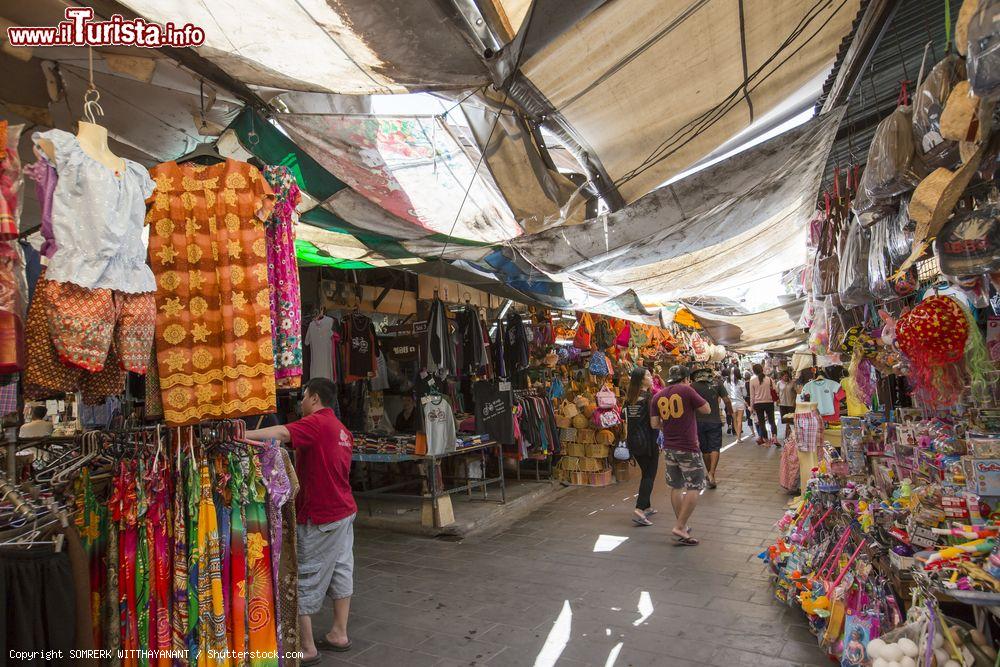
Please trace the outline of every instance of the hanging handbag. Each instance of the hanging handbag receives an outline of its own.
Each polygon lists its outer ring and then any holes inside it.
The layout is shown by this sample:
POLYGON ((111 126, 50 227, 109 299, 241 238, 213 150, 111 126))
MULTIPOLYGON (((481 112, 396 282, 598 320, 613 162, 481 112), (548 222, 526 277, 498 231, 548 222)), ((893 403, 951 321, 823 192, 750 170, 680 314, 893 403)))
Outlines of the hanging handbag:
POLYGON ((589 350, 591 346, 591 340, 592 322, 589 314, 584 313, 580 316, 578 326, 573 341, 573 347, 583 350, 589 350))
POLYGON ((597 392, 596 396, 595 396, 597 407, 603 409, 610 409, 618 407, 615 394, 606 386, 597 392))
POLYGON ((627 348, 631 341, 632 334, 630 324, 626 323, 622 330, 619 333, 615 340, 615 346, 623 348, 627 348))
POLYGON ((623 461, 628 461, 631 457, 630 451, 628 447, 624 441, 620 441, 613 451, 613 455, 616 460, 623 461))
POLYGON ((779 401, 779 395, 777 390, 774 385, 773 379, 767 378, 769 382, 770 386, 770 393, 772 401, 776 403, 779 401))
POLYGON ((592 418, 593 424, 601 429, 609 429, 617 426, 621 424, 621 417, 616 407, 611 409, 598 409, 594 411, 592 418))

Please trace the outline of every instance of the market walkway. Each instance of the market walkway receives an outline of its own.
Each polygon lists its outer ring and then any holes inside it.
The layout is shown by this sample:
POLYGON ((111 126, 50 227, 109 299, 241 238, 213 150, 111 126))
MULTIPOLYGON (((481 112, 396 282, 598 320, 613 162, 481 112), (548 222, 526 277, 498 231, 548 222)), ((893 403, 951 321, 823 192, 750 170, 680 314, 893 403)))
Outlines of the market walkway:
MULTIPOLYGON (((550 503, 496 537, 452 543, 374 531, 359 531, 356 538, 357 580, 350 629, 355 647, 349 654, 328 657, 322 664, 402 667, 495 665, 512 666, 552 665, 564 641, 558 665, 630 666, 707 664, 725 666, 754 665, 828 664, 802 622, 802 615, 772 600, 764 569, 756 557, 789 497, 777 487, 778 449, 764 450, 747 440, 723 453, 718 489, 705 492, 691 525, 702 543, 696 548, 674 546, 666 516, 653 527, 634 528, 629 519, 637 481, 600 489, 580 489, 550 503)), ((655 499, 661 511, 669 509, 663 479, 659 479, 655 499)), ((328 611, 316 627, 327 629, 328 611)))

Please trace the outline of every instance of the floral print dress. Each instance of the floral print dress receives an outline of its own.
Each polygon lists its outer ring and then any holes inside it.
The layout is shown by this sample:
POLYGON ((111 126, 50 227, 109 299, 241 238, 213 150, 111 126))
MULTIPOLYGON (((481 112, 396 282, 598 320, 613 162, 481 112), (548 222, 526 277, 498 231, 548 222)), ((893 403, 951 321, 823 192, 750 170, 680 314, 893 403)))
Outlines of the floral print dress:
POLYGON ((275 193, 275 207, 265 226, 267 245, 267 257, 272 327, 273 352, 275 363, 275 376, 278 387, 299 387, 302 375, 301 299, 295 249, 295 234, 294 227, 297 217, 295 209, 300 200, 300 192, 294 176, 288 168, 283 166, 268 166, 264 172, 265 179, 275 193))

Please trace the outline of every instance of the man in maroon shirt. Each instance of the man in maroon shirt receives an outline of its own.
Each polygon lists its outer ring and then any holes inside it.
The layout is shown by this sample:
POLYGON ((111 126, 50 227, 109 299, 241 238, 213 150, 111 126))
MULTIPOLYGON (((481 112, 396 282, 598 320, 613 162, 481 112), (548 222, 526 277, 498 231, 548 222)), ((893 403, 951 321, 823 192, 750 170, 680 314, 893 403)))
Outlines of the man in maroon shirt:
POLYGON ((671 487, 671 503, 677 520, 671 532, 683 546, 695 546, 700 542, 690 535, 688 523, 705 483, 706 472, 699 446, 696 413, 707 414, 711 411, 709 404, 690 386, 689 371, 685 366, 675 365, 668 370, 668 386, 653 396, 650 405, 650 421, 653 428, 662 431, 667 484, 671 487))
POLYGON ((357 510, 349 482, 353 441, 352 435, 336 417, 331 407, 335 399, 336 386, 326 378, 313 378, 305 386, 301 405, 303 418, 286 426, 275 426, 247 432, 247 438, 257 440, 274 439, 290 445, 295 453, 295 467, 300 486, 296 501, 297 523, 298 597, 303 666, 320 662, 319 650, 345 651, 351 648, 347 627, 353 584, 353 523, 357 510), (333 628, 325 635, 314 640, 310 615, 320 612, 325 595, 331 597, 334 604, 333 628))

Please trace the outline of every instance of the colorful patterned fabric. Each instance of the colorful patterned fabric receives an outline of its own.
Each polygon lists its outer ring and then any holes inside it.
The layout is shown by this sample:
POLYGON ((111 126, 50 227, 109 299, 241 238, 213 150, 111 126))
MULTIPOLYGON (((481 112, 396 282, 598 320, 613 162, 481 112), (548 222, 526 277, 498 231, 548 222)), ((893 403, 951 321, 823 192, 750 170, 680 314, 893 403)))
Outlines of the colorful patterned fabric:
POLYGON ((0 417, 4 417, 18 411, 17 402, 17 393, 19 382, 19 376, 15 374, 9 382, 0 386, 0 417))
MULTIPOLYGON (((301 651, 298 621, 298 589, 297 544, 295 498, 299 489, 299 483, 290 457, 285 449, 279 448, 289 481, 290 493, 288 501, 282 506, 281 513, 282 532, 284 536, 280 550, 279 577, 279 585, 277 589, 277 598, 279 626, 279 646, 282 653, 297 653, 301 651)), ((281 663, 284 667, 297 667, 299 662, 297 658, 282 658, 281 663)))
POLYGON ((215 504, 213 498, 208 464, 204 460, 199 467, 200 483, 199 523, 198 530, 199 560, 199 579, 198 588, 199 606, 200 642, 199 665, 228 665, 229 661, 218 654, 228 649, 222 587, 220 538, 215 504))
POLYGON ((41 218, 41 224, 40 231, 43 239, 40 254, 49 259, 55 254, 57 247, 52 224, 52 211, 53 197, 58 179, 57 171, 44 154, 36 162, 24 167, 23 172, 35 181, 36 198, 39 203, 41 218))
POLYGON ((17 136, 13 136, 14 149, 8 147, 8 130, 7 121, 0 121, 3 125, 3 129, 0 144, 0 240, 16 239, 18 235, 18 219, 21 190, 23 180, 20 161, 16 152, 17 136))
POLYGON ((25 360, 24 317, 26 313, 27 285, 25 281, 25 262, 23 253, 18 244, 0 241, 0 374, 8 374, 24 370, 25 360))
POLYGON ((117 526, 111 519, 109 510, 107 553, 107 584, 104 611, 103 615, 105 640, 103 646, 112 652, 109 664, 115 667, 121 663, 118 653, 121 635, 119 597, 119 535, 117 526))
POLYGON ((300 384, 302 373, 301 308, 298 267, 296 259, 294 226, 296 216, 295 209, 301 197, 294 175, 285 166, 267 166, 263 174, 276 196, 275 208, 266 224, 268 278, 270 286, 270 308, 272 323, 272 334, 276 381, 279 387, 296 387, 300 384))
POLYGON ((234 457, 230 460, 231 487, 231 564, 231 614, 228 620, 231 651, 244 652, 248 650, 249 644, 247 629, 247 577, 245 520, 247 495, 245 485, 246 475, 245 464, 234 457))
POLYGON ((46 281, 42 288, 48 292, 45 300, 46 312, 50 336, 62 363, 93 372, 103 370, 113 338, 117 344, 120 360, 126 370, 145 375, 150 355, 155 327, 155 305, 152 293, 131 294, 104 289, 86 289, 71 283, 46 281))
POLYGON ((80 535, 83 547, 88 559, 90 579, 90 601, 94 646, 100 648, 104 645, 103 626, 104 626, 103 611, 104 600, 102 595, 107 584, 107 574, 103 561, 107 546, 108 527, 107 522, 107 507, 98 503, 93 490, 89 469, 84 467, 77 481, 74 496, 76 500, 75 524, 80 535))
POLYGON ((95 404, 103 402, 106 398, 123 392, 126 374, 118 360, 116 345, 112 342, 102 371, 93 373, 61 363, 50 336, 46 314, 50 308, 49 299, 54 290, 46 289, 51 281, 44 279, 44 271, 38 282, 35 297, 29 307, 25 333, 27 344, 27 359, 24 377, 25 398, 31 400, 47 398, 82 389, 85 404, 95 404))
POLYGON ((246 511, 247 550, 246 555, 247 570, 249 649, 259 655, 272 656, 251 658, 250 663, 251 667, 277 667, 277 645, 275 600, 272 583, 271 556, 266 510, 264 506, 265 490, 261 477, 259 460, 251 456, 250 475, 248 480, 249 500, 246 511))
POLYGON ((158 281, 157 293, 156 349, 165 419, 171 425, 191 424, 206 418, 232 418, 275 411, 276 404, 267 263, 267 243, 262 221, 270 215, 274 200, 271 190, 256 167, 233 160, 210 166, 165 162, 152 170, 157 187, 146 219, 150 227, 149 260, 158 281))
MULTIPOLYGON (((178 474, 174 488, 173 505, 173 553, 172 588, 173 612, 171 616, 171 651, 182 652, 187 648, 186 638, 188 623, 188 605, 187 594, 188 576, 186 515, 186 481, 182 474, 178 474)), ((175 667, 179 667, 185 662, 175 658, 175 667)))
POLYGON ((150 587, 150 647, 162 653, 151 662, 159 667, 165 667, 171 664, 167 652, 171 650, 172 643, 171 632, 171 590, 172 568, 168 528, 170 524, 170 484, 166 469, 161 466, 158 473, 150 476, 150 489, 151 497, 147 514, 151 546, 150 587))
MULTIPOLYGON (((269 441, 259 455, 261 465, 262 481, 267 490, 267 503, 266 510, 270 536, 271 568, 273 590, 276 594, 280 591, 279 568, 283 542, 282 508, 292 495, 291 483, 287 473, 279 444, 275 441, 269 441)), ((282 646, 282 617, 276 613, 275 620, 279 656, 284 653, 282 646)))
POLYGON ((821 447, 823 435, 823 421, 817 411, 797 413, 794 416, 795 439, 798 450, 805 452, 815 452, 821 447))
POLYGON ((189 662, 195 662, 199 656, 199 597, 198 593, 200 550, 199 534, 198 530, 200 502, 200 480, 194 459, 189 458, 185 463, 186 482, 184 495, 187 505, 186 541, 188 546, 187 589, 187 625, 185 639, 189 662))

